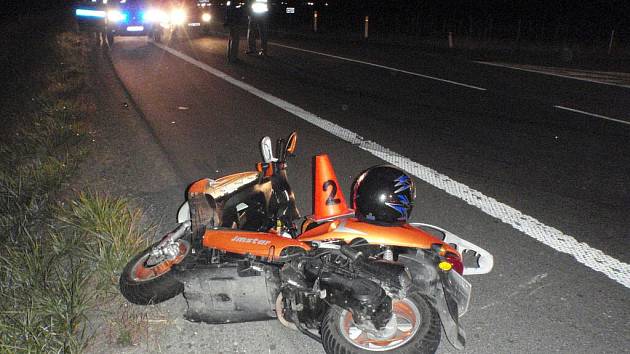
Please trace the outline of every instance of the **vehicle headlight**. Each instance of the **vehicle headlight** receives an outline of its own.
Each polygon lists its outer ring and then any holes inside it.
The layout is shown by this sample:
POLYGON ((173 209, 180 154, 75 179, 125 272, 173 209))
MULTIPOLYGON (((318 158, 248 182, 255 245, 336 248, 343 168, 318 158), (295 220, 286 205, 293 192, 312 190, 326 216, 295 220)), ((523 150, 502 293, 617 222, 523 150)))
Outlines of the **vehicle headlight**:
POLYGON ((144 22, 158 23, 165 22, 168 18, 165 12, 161 10, 157 9, 149 9, 148 11, 144 13, 143 18, 144 22))
POLYGON ((109 21, 114 22, 121 22, 126 20, 126 14, 118 10, 109 10, 107 13, 107 17, 109 21))
POLYGON ((176 9, 171 12, 171 22, 176 25, 180 25, 184 24, 187 20, 187 16, 186 12, 182 9, 176 9))
POLYGON ((208 13, 203 13, 202 16, 202 21, 205 22, 210 22, 211 20, 211 15, 208 13))
POLYGON ((266 13, 268 10, 268 6, 266 3, 258 2, 254 2, 252 5, 252 11, 257 14, 264 13, 266 13))

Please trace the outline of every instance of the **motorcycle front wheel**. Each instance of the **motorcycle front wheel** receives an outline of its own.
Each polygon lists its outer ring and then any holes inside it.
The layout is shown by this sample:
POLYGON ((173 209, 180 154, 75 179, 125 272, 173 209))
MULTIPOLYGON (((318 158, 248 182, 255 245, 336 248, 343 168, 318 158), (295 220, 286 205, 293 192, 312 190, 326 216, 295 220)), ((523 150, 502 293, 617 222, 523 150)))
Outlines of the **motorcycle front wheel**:
POLYGON ((172 266, 181 262, 188 254, 190 250, 190 244, 187 240, 178 239, 179 253, 174 259, 168 259, 156 264, 150 264, 147 262, 150 258, 152 249, 157 245, 157 243, 148 248, 133 258, 125 267, 121 275, 119 283, 121 293, 130 302, 141 305, 156 304, 169 299, 183 292, 184 288, 183 284, 173 277, 171 270, 172 266))
POLYGON ((370 333, 361 329, 353 320, 352 313, 337 306, 332 306, 328 311, 322 323, 321 331, 322 343, 327 354, 358 354, 395 351, 397 353, 434 353, 437 349, 440 341, 441 331, 441 324, 438 313, 422 295, 415 293, 407 298, 400 300, 396 300, 392 302, 394 316, 388 325, 377 334, 370 333))

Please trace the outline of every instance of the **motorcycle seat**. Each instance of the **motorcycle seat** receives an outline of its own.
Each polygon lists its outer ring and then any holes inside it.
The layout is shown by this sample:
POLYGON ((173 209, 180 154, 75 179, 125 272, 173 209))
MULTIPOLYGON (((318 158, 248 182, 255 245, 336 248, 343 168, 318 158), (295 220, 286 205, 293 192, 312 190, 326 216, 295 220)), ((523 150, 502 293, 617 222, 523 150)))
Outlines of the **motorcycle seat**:
POLYGON ((257 180, 260 173, 253 171, 248 172, 238 173, 220 178, 216 180, 209 179, 204 191, 205 194, 210 194, 213 198, 218 199, 223 196, 231 193, 243 186, 257 180))

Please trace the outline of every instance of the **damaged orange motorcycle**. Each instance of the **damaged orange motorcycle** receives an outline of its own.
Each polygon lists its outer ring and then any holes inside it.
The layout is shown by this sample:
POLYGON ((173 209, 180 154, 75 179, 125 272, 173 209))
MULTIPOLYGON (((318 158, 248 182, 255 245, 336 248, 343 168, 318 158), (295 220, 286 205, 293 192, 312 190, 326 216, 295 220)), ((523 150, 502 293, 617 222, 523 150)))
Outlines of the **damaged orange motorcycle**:
POLYGON ((256 164, 256 170, 229 175, 215 180, 203 179, 193 183, 187 188, 186 201, 178 211, 179 226, 156 243, 133 258, 123 270, 120 280, 120 291, 130 302, 143 305, 162 302, 184 292, 189 304, 186 317, 211 323, 228 323, 276 318, 284 325, 321 343, 327 353, 365 353, 369 352, 432 353, 436 351, 443 332, 454 348, 463 349, 466 336, 459 319, 468 310, 471 288, 464 275, 489 273, 493 266, 493 256, 485 250, 439 227, 407 220, 414 203, 415 191, 413 179, 400 169, 389 165, 374 166, 361 173, 352 186, 351 209, 347 204, 327 155, 315 155, 313 214, 305 218, 298 229, 297 223, 301 218, 287 176, 287 159, 295 154, 298 135, 294 132, 288 138, 277 140, 275 157, 270 137, 264 137, 260 144, 263 161, 256 164))

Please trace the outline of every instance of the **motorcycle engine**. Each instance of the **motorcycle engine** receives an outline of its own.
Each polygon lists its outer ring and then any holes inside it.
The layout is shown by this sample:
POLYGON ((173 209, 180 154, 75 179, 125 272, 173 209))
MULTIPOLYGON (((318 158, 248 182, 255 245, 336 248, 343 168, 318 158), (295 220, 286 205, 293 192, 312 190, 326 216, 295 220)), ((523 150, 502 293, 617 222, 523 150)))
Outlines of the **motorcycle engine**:
POLYGON ((392 314, 391 309, 391 299, 379 284, 371 280, 364 278, 359 278, 351 279, 332 273, 323 273, 320 278, 320 286, 325 289, 331 294, 326 298, 329 302, 350 310, 356 323, 366 325, 371 322, 376 329, 381 328, 387 324, 391 318, 392 314))
POLYGON ((411 281, 409 274, 404 266, 396 263, 361 257, 351 257, 341 254, 328 254, 321 257, 314 257, 304 258, 285 264, 280 273, 282 281, 294 294, 300 294, 294 298, 304 299, 309 298, 300 305, 300 318, 305 322, 312 322, 313 317, 321 319, 322 312, 332 305, 336 305, 351 312, 356 323, 369 331, 377 331, 385 327, 392 317, 392 296, 403 297, 411 281), (317 300, 317 305, 313 306, 313 300, 317 300))

